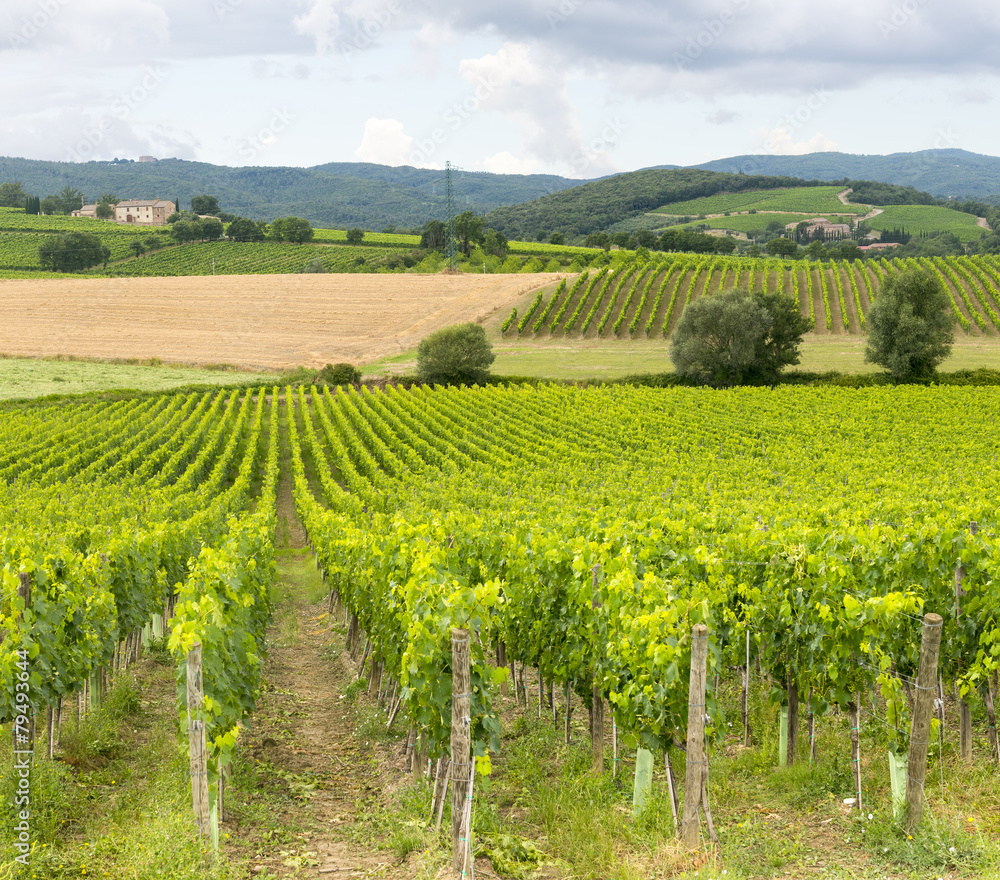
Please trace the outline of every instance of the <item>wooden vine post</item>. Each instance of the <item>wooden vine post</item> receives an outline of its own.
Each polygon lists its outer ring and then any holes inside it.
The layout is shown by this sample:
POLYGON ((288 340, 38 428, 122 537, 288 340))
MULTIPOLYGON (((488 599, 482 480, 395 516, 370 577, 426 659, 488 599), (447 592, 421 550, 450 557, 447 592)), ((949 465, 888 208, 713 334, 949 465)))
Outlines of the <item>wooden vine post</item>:
POLYGON ((863 809, 862 780, 861 771, 860 738, 861 694, 856 694, 853 701, 848 706, 848 711, 851 728, 850 736, 852 761, 852 774, 856 796, 855 808, 859 811, 863 809))
MULTIPOLYGON (((595 667, 592 685, 592 705, 591 720, 593 772, 599 774, 603 773, 604 765, 604 703, 600 677, 595 667)), ((597 588, 600 566, 596 564, 593 568, 593 588, 592 609, 600 609, 602 604, 597 588)))
POLYGON ((799 704, 798 683, 794 678, 793 673, 789 673, 787 683, 788 705, 787 718, 786 765, 791 766, 795 763, 798 751, 799 704))
POLYGON ((913 713, 908 761, 905 801, 906 805, 906 828, 911 834, 921 820, 924 793, 923 785, 926 776, 927 758, 936 689, 938 656, 942 630, 942 616, 929 612, 924 618, 915 701, 913 713))
POLYGON ((687 762, 685 778, 685 793, 680 834, 684 845, 690 849, 697 849, 699 845, 699 811, 702 806, 703 781, 706 768, 706 760, 704 750, 704 730, 708 628, 703 624, 697 624, 692 630, 692 644, 689 697, 689 712, 687 734, 687 762))
POLYGON ((994 672, 993 678, 987 683, 984 692, 984 701, 986 706, 988 722, 988 732, 991 755, 996 764, 1000 765, 1000 739, 998 739, 997 720, 995 708, 996 672, 994 672))
POLYGON ((471 851, 469 844, 470 829, 465 827, 471 772, 471 697, 470 634, 468 629, 453 629, 451 634, 452 652, 452 717, 451 740, 452 796, 452 839, 453 867, 455 874, 461 876, 465 872, 471 851))
MULTIPOLYGON (((34 742, 35 724, 34 715, 29 709, 30 702, 24 704, 25 711, 24 716, 27 720, 26 729, 18 727, 16 723, 12 725, 12 748, 14 752, 34 752, 34 742)), ((27 572, 19 572, 18 596, 22 601, 24 611, 31 606, 31 577, 27 572)))
POLYGON ((197 642, 187 654, 187 699, 190 769, 192 785, 192 798, 193 808, 200 837, 207 837, 211 832, 208 777, 207 772, 206 724, 200 717, 203 707, 202 646, 197 642))
POLYGON ((744 745, 748 747, 750 744, 751 730, 749 714, 750 668, 750 631, 748 627, 746 635, 746 664, 744 669, 741 712, 744 731, 744 745))
POLYGON ((567 681, 565 688, 565 711, 564 715, 565 723, 565 743, 569 746, 571 739, 571 714, 572 710, 571 705, 571 681, 567 681))
MULTIPOLYGON (((963 761, 971 762, 973 758, 972 751, 972 726, 971 709, 966 699, 960 697, 958 701, 960 756, 963 761)), ((967 594, 962 585, 966 574, 963 566, 960 561, 956 566, 955 577, 956 623, 961 619, 961 599, 967 594)), ((974 521, 969 524, 970 535, 978 534, 978 523, 974 521)))

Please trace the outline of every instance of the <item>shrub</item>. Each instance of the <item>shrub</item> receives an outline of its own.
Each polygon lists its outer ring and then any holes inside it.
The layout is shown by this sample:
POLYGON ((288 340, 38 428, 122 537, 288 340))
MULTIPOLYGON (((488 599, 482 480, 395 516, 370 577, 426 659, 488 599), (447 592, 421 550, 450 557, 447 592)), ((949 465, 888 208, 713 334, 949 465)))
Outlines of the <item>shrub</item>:
POLYGON ((300 274, 305 273, 327 273, 321 259, 317 257, 304 265, 299 271, 300 274))
POLYGON ((348 363, 338 363, 334 365, 328 364, 320 371, 320 377, 322 381, 329 385, 343 386, 346 385, 355 385, 359 383, 361 379, 361 373, 360 369, 348 363))
POLYGON ((420 341, 417 354, 417 372, 421 381, 428 384, 467 384, 482 383, 488 380, 489 368, 496 359, 483 327, 472 322, 445 327, 420 341))

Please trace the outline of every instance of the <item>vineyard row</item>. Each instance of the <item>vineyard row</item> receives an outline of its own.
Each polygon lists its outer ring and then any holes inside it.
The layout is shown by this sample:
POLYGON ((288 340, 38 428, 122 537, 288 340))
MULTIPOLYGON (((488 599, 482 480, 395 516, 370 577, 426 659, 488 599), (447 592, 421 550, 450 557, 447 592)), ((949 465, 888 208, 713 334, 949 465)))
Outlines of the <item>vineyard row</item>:
POLYGON ((669 337, 687 305, 701 297, 738 285, 753 290, 778 291, 798 302, 803 315, 813 320, 817 334, 863 334, 867 314, 882 284, 895 273, 914 266, 928 272, 940 281, 951 299, 954 321, 966 333, 973 336, 1000 334, 1000 258, 993 256, 924 257, 890 261, 814 262, 703 255, 674 255, 648 260, 634 257, 613 261, 610 266, 582 273, 576 282, 561 286, 531 306, 530 318, 505 327, 504 335, 604 338, 669 337))

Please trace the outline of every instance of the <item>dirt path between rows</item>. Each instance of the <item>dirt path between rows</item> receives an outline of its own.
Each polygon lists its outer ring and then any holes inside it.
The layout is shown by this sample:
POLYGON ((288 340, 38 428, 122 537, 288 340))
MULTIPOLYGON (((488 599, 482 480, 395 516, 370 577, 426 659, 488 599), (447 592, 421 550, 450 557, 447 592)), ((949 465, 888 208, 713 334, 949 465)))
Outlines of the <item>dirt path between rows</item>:
MULTIPOLYGON (((287 785, 294 799, 280 820, 283 826, 306 829, 292 841, 280 837, 264 858, 258 859, 251 870, 260 874, 259 866, 275 877, 396 877, 390 855, 368 850, 350 840, 352 827, 360 818, 360 809, 382 790, 380 766, 372 760, 371 749, 356 737, 351 709, 345 705, 344 692, 355 677, 354 665, 330 631, 323 602, 318 606, 298 605, 293 610, 298 635, 293 641, 283 639, 272 646, 266 668, 267 688, 255 715, 251 754, 255 760, 267 762, 287 785)), ((311 562, 311 554, 284 557, 278 572, 279 579, 297 562, 311 562)))
MULTIPOLYGON (((326 598, 312 604, 303 597, 320 595, 323 591, 304 529, 295 512, 286 457, 277 496, 278 538, 275 622, 269 635, 264 688, 249 734, 249 759, 257 762, 263 776, 281 792, 280 815, 274 815, 270 829, 256 828, 238 832, 252 839, 248 877, 285 878, 409 878, 413 869, 389 850, 379 849, 368 826, 378 818, 396 786, 405 779, 396 744, 374 741, 359 725, 360 711, 346 693, 358 675, 358 666, 345 649, 341 623, 329 617, 326 598)), ((362 706, 370 700, 362 691, 355 699, 362 706)))

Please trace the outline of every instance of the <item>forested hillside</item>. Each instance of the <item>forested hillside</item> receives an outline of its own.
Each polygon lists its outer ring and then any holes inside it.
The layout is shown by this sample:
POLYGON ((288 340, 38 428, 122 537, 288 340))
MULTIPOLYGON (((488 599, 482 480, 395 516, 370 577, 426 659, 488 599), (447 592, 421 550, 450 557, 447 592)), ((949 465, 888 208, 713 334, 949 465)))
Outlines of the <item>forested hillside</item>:
POLYGON ((524 240, 536 239, 541 232, 557 231, 573 236, 606 229, 617 223, 653 210, 669 203, 685 201, 718 193, 782 187, 818 186, 818 182, 786 177, 772 177, 714 173, 696 169, 654 170, 633 172, 595 181, 564 191, 542 197, 530 203, 495 209, 487 215, 486 225, 499 230, 509 237, 524 240))
MULTIPOLYGON (((0 157, 0 182, 20 181, 26 193, 42 196, 54 194, 69 186, 81 190, 90 200, 111 192, 122 198, 151 198, 180 199, 183 207, 189 207, 191 197, 205 193, 216 196, 225 212, 262 220, 285 216, 300 216, 319 226, 341 226, 380 230, 390 225, 400 228, 418 228, 431 219, 445 219, 446 206, 444 172, 440 170, 382 166, 360 163, 334 163, 313 168, 257 167, 235 168, 168 158, 156 162, 84 163, 49 162, 0 157)), ((499 206, 531 200, 564 188, 578 186, 580 181, 549 175, 504 175, 481 172, 455 172, 455 198, 460 209, 484 213, 499 206)))

